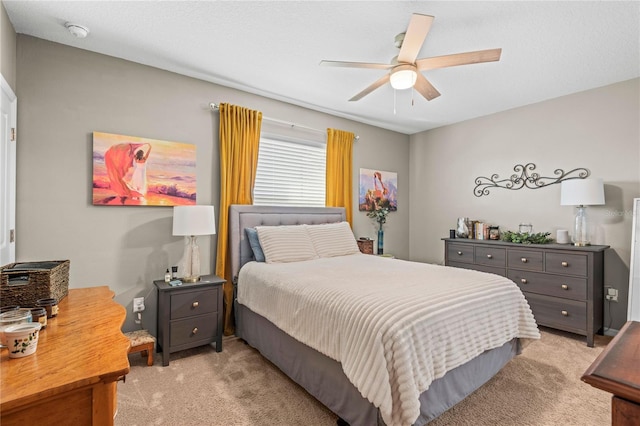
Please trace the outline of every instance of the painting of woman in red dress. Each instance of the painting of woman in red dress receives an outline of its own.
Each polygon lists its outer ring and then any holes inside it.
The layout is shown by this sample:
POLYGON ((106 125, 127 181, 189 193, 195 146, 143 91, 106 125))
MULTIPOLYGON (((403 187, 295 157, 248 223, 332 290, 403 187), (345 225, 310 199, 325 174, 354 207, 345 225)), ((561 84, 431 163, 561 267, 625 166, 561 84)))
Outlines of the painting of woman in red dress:
POLYGON ((93 156, 93 205, 158 205, 167 206, 196 204, 195 145, 104 133, 94 132, 93 137, 94 147, 93 156))

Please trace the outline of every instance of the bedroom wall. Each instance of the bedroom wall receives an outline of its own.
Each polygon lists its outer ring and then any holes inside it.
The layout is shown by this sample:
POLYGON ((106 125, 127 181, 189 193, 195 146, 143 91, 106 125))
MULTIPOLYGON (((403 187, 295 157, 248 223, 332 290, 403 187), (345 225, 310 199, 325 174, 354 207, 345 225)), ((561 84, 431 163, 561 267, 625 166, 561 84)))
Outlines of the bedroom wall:
POLYGON ((410 143, 410 181, 411 217, 410 256, 412 260, 440 263, 444 262, 444 244, 441 240, 456 223, 456 217, 468 217, 499 225, 501 230, 517 230, 519 223, 533 223, 534 232, 551 232, 554 238, 557 229, 572 229, 575 208, 560 205, 560 184, 534 190, 524 188, 516 191, 493 189, 489 195, 478 198, 473 195, 475 178, 496 173, 505 178, 511 175, 516 164, 535 163, 537 172, 544 176, 552 176, 555 169, 571 170, 580 167, 590 169, 592 176, 604 178, 606 205, 589 207, 588 212, 596 231, 591 243, 611 245, 605 256, 605 285, 619 289, 619 303, 605 302, 605 325, 618 330, 626 321, 632 222, 632 200, 640 194, 640 78, 615 84, 412 135, 410 143))
POLYGON ((4 4, 0 3, 0 72, 15 93, 16 87, 16 34, 5 9, 4 4))
MULTIPOLYGON (((155 332, 157 298, 152 281, 163 278, 165 267, 178 263, 183 251, 183 239, 171 235, 173 209, 161 207, 123 207, 93 206, 91 195, 92 158, 92 131, 99 131, 197 144, 198 204, 217 204, 219 196, 218 116, 207 108, 210 102, 227 102, 261 110, 265 116, 321 129, 333 127, 355 132, 361 139, 354 144, 353 187, 358 188, 358 171, 360 167, 397 171, 399 184, 399 210, 388 221, 385 248, 399 257, 409 258, 409 222, 408 189, 409 136, 400 134, 131 62, 19 34, 17 43, 18 97, 18 131, 20 135, 17 170, 17 260, 71 259, 70 288, 107 285, 115 291, 117 301, 127 308, 128 318, 124 328, 128 330, 135 328, 130 311, 133 297, 145 296, 147 309, 143 318, 145 327, 155 332)), ((217 236, 199 238, 204 273, 213 272, 217 236)), ((374 236, 374 225, 363 213, 357 212, 357 189, 354 195, 354 231, 357 236, 374 236)))

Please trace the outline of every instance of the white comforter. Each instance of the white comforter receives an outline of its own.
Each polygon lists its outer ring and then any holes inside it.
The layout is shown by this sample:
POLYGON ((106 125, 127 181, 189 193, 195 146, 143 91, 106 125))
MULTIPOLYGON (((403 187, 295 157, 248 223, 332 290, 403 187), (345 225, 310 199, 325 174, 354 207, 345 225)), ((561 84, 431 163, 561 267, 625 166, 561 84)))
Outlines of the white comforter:
POLYGON ((529 306, 519 288, 508 279, 496 275, 442 266, 357 254, 292 263, 271 264, 250 262, 239 273, 238 302, 266 318, 294 338, 342 364, 343 371, 365 398, 379 408, 386 425, 412 425, 419 415, 419 395, 429 387, 432 381, 487 350, 498 347, 513 338, 536 339, 540 336, 529 306))

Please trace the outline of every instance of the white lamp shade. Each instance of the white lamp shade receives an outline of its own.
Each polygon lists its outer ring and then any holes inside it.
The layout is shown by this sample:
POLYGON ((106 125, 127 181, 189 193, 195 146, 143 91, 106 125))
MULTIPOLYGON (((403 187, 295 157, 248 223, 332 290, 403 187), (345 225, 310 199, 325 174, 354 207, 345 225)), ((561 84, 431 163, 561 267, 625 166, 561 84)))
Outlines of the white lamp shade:
POLYGON ((406 89, 413 87, 417 79, 417 73, 415 69, 412 65, 400 65, 395 67, 391 72, 390 79, 390 83, 393 88, 397 90, 401 90, 406 89))
POLYGON ((579 206, 580 205, 601 205, 605 204, 603 181, 601 178, 588 178, 586 179, 573 179, 562 181, 561 186, 561 205, 579 206))
POLYGON ((214 206, 197 206, 175 206, 173 212, 173 236, 188 236, 211 235, 216 233, 215 228, 214 206))

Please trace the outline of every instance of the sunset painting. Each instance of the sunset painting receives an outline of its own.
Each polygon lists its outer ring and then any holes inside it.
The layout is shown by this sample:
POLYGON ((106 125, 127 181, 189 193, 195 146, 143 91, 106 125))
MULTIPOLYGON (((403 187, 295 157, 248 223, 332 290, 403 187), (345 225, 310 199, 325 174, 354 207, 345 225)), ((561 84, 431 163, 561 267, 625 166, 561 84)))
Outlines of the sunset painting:
POLYGON ((163 206, 196 205, 196 145, 99 132, 93 132, 93 205, 163 206))

